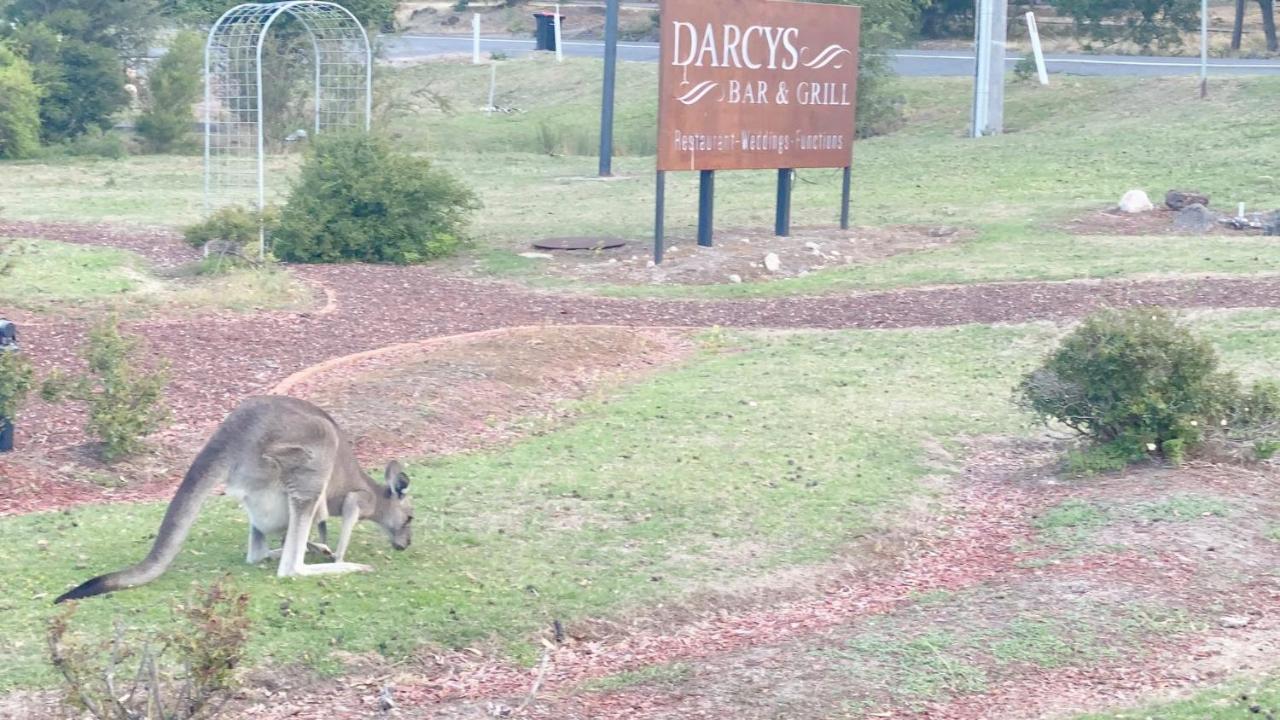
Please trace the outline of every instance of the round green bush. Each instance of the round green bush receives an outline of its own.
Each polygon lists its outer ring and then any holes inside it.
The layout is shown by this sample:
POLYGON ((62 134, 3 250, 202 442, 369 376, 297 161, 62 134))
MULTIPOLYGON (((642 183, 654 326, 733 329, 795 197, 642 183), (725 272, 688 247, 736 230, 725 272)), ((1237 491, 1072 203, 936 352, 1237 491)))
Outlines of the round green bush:
POLYGON ((1209 430, 1223 427, 1223 422, 1237 415, 1245 397, 1234 374, 1219 369, 1217 353, 1207 341, 1196 337, 1163 308, 1138 308, 1125 310, 1104 310, 1089 317, 1059 345, 1041 366, 1025 377, 1017 390, 1022 404, 1041 417, 1055 419, 1107 449, 1108 454, 1136 459, 1158 450, 1175 462, 1201 442, 1209 430))
POLYGON ((260 229, 265 230, 268 234, 272 233, 277 221, 277 211, 269 206, 265 212, 260 213, 253 209, 234 205, 220 208, 201 221, 183 229, 184 238, 192 247, 201 248, 211 242, 221 242, 240 247, 253 243, 258 243, 260 229))
POLYGON ((323 263, 346 261, 385 262, 401 264, 422 262, 454 253, 462 244, 468 216, 480 206, 474 194, 446 172, 432 167, 429 161, 395 149, 388 140, 374 134, 352 133, 318 137, 310 150, 272 236, 274 255, 285 261, 323 263))

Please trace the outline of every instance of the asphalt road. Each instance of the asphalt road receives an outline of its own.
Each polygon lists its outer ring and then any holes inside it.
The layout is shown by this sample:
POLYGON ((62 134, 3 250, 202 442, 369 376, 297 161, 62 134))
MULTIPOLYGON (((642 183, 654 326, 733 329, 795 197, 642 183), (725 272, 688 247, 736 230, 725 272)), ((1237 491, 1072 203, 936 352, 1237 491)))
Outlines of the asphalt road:
MULTIPOLYGON (((1050 54, 1045 57, 1048 72, 1079 75, 1130 76, 1195 75, 1199 73, 1198 58, 1172 57, 1050 54)), ((903 76, 963 76, 973 74, 974 60, 970 51, 893 50, 889 52, 894 70, 903 76)), ((456 54, 470 55, 472 49, 470 36, 443 36, 402 35, 382 37, 387 58, 398 59, 456 54)), ((1235 75, 1280 74, 1280 60, 1210 59, 1210 75, 1235 75)), ((529 39, 485 37, 481 41, 481 53, 501 52, 512 57, 534 52, 534 41, 529 39)), ((658 46, 653 43, 624 42, 619 44, 619 58, 627 61, 652 62, 658 59, 658 46)), ((570 56, 602 57, 603 44, 595 41, 564 41, 564 52, 570 56)), ((1011 69, 1019 57, 1007 57, 1006 62, 1011 69)))

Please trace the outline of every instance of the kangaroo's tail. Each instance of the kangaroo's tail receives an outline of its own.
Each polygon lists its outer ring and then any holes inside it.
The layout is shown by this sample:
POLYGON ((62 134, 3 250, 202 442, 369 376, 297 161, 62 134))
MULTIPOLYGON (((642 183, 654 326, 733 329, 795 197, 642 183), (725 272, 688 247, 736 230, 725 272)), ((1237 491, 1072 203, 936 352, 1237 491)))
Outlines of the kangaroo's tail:
POLYGON ((137 564, 119 571, 95 577, 64 593, 55 600, 55 604, 70 600, 80 599, 141 585, 156 579, 169 567, 185 540, 205 500, 225 478, 228 470, 226 433, 220 427, 194 460, 169 505, 152 548, 146 558, 137 564))

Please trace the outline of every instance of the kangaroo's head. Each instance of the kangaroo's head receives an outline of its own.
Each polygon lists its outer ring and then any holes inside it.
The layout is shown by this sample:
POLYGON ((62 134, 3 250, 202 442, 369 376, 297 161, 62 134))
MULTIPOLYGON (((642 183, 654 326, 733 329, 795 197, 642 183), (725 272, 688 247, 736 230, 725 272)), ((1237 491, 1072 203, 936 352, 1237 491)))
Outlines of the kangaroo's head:
POLYGON ((411 544, 411 522, 413 518, 413 510, 407 491, 410 479, 398 461, 392 461, 386 466, 384 496, 379 500, 377 516, 373 520, 387 532, 393 547, 400 551, 405 549, 411 544))

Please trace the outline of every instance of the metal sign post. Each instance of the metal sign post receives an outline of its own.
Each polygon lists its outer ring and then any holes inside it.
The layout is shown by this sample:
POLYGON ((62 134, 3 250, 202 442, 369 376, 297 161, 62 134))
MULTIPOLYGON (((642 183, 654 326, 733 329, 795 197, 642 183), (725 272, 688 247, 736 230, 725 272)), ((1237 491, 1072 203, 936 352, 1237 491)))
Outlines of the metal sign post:
POLYGON ((791 199, 794 170, 789 168, 778 169, 776 202, 775 209, 775 235, 785 237, 790 235, 791 199))
POLYGON ((599 166, 599 177, 612 177, 613 136, 619 14, 620 0, 607 0, 605 36, 604 72, 601 115, 599 166))
POLYGON ((698 224, 697 239, 697 245, 705 247, 713 247, 714 218, 715 170, 704 170, 700 172, 699 187, 698 224))

